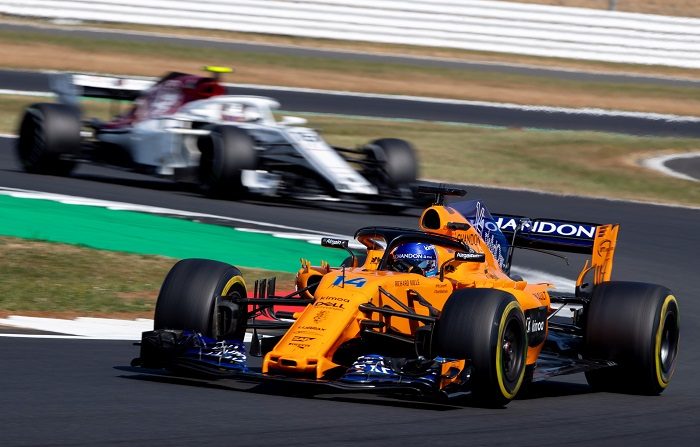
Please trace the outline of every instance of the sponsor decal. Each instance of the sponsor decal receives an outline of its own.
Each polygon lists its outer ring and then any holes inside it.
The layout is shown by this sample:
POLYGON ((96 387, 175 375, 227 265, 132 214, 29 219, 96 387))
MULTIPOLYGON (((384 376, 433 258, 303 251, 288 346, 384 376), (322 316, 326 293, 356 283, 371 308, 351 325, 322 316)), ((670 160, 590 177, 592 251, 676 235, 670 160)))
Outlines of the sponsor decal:
POLYGON ((338 239, 327 237, 323 237, 321 240, 321 245, 326 247, 343 248, 347 248, 348 246, 348 240, 338 239))
POLYGON ((533 294, 535 298, 539 300, 540 301, 547 301, 547 294, 544 292, 538 292, 533 294))
POLYGON ((602 241, 599 247, 597 252, 598 256, 602 257, 606 255, 611 249, 612 243, 610 240, 606 240, 602 241))
POLYGON ((295 342, 306 342, 311 341, 316 339, 316 337, 300 336, 293 336, 292 340, 290 341, 295 342))
POLYGON ((505 238, 501 232, 499 227, 490 215, 485 207, 480 202, 476 202, 476 210, 473 223, 474 227, 480 235, 495 258, 501 268, 505 268, 507 263, 506 259, 507 251, 507 245, 505 238))
MULTIPOLYGON (((596 226, 592 225, 573 223, 539 220, 533 221, 523 221, 521 231, 524 233, 531 233, 542 235, 552 235, 568 237, 584 238, 591 240, 595 238, 596 226)), ((513 218, 499 217, 496 221, 497 226, 502 230, 511 231, 515 231, 521 223, 521 218, 513 218)))
POLYGON ((463 252, 457 251, 459 252, 455 252, 455 260, 467 262, 484 262, 485 258, 484 253, 471 253, 463 252))
POLYGON ((378 264, 380 262, 381 258, 382 257, 374 256, 376 257, 372 257, 370 261, 370 264, 378 264))
POLYGON ((319 298, 318 297, 318 301, 339 301, 348 303, 351 301, 348 299, 340 297, 328 296, 323 296, 319 298))
POLYGON ((544 321, 539 321, 528 318, 527 321, 527 331, 531 333, 536 332, 544 331, 544 321))
POLYGON ((345 309, 344 303, 319 301, 314 304, 314 307, 328 308, 337 310, 341 310, 345 309))
POLYGON ((458 239, 459 239, 467 243, 468 245, 473 246, 478 246, 480 243, 481 238, 476 234, 471 233, 466 235, 462 234, 458 235, 458 239))
POLYGON ((436 284, 435 287, 434 293, 439 294, 445 294, 451 291, 451 289, 448 285, 447 283, 439 283, 441 284, 436 284))
POLYGON ((399 253, 401 254, 396 254, 393 256, 397 259, 404 259, 425 260, 432 260, 433 258, 427 254, 423 253, 399 253))
POLYGON ((318 324, 326 319, 328 315, 326 310, 320 310, 314 315, 313 319, 314 323, 318 324))
POLYGON ((416 279, 406 279, 404 280, 399 280, 395 281, 395 287, 400 287, 419 286, 420 284, 420 280, 416 279))
MULTIPOLYGON (((326 330, 326 329, 321 327, 315 326, 300 326, 298 329, 301 331, 311 331, 322 332, 326 330)), ((322 313, 324 311, 322 311, 318 313, 322 313)))
POLYGON ((544 306, 537 308, 525 311, 526 330, 528 334, 528 345, 532 347, 536 346, 542 343, 545 338, 547 315, 547 308, 544 306))

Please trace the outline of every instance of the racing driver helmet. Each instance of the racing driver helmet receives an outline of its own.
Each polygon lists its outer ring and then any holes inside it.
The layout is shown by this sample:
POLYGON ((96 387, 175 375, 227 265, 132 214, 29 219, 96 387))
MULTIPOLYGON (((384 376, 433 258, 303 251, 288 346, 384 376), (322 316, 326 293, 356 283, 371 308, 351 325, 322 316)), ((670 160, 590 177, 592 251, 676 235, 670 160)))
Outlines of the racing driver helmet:
POLYGON ((407 242, 396 247, 390 254, 389 267, 391 270, 410 273, 417 273, 427 277, 431 277, 437 275, 438 271, 438 262, 437 251, 433 245, 419 242, 407 242))

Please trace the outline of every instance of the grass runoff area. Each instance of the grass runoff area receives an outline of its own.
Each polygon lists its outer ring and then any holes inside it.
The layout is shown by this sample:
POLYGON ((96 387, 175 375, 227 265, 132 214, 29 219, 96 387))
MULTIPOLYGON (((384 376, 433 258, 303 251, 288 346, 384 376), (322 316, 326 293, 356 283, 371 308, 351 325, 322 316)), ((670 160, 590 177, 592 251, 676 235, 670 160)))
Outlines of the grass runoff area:
MULTIPOLYGON (((288 112, 308 119, 310 127, 317 128, 331 144, 344 147, 356 147, 376 138, 387 137, 403 138, 412 142, 418 150, 422 178, 447 182, 542 190, 550 192, 616 199, 626 199, 700 206, 700 189, 686 180, 676 179, 639 166, 638 160, 658 154, 697 151, 700 147, 698 139, 639 137, 595 132, 553 131, 502 128, 408 120, 391 120, 288 112)), ((23 109, 30 103, 48 99, 11 96, 0 96, 0 132, 15 132, 23 109)), ((86 115, 105 119, 109 116, 110 104, 104 101, 85 101, 86 115)))
MULTIPOLYGON (((176 260, 164 257, 127 254, 56 243, 41 242, 0 236, 0 318, 14 314, 68 318, 80 316, 97 316, 117 318, 152 318, 156 300, 161 283, 176 260)), ((255 279, 277 276, 277 290, 293 290, 294 275, 290 273, 241 268, 243 275, 250 287, 255 279)))

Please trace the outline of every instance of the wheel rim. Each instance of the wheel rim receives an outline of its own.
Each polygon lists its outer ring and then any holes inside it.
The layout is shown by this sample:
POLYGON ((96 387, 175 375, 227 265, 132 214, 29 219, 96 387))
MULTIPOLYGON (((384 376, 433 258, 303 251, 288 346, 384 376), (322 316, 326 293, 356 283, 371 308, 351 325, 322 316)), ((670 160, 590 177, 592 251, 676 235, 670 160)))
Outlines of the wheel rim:
POLYGON ((212 332, 214 337, 218 339, 242 339, 246 330, 247 314, 246 306, 238 304, 239 300, 245 297, 245 284, 240 276, 237 275, 230 278, 221 290, 221 295, 216 297, 212 314, 212 332), (243 290, 239 289, 243 286, 243 290))
POLYGON ((523 351, 524 341, 522 335, 522 331, 516 319, 510 319, 504 331, 502 342, 502 348, 501 367, 505 377, 509 383, 517 382, 520 376, 523 362, 522 349, 523 351))
POLYGON ((679 329, 675 312, 668 312, 665 317, 662 328, 661 341, 659 352, 659 358, 662 371, 665 376, 669 374, 673 367, 676 356, 679 336, 679 329))

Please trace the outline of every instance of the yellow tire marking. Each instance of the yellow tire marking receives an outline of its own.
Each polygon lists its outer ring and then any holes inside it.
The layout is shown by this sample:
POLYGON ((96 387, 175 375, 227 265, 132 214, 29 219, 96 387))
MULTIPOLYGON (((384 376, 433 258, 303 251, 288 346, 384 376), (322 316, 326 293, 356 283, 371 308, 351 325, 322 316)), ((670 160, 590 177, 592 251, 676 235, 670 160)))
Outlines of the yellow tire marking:
POLYGON ((505 328, 505 321, 510 311, 514 308, 521 312, 522 312, 517 301, 511 301, 506 307, 501 317, 499 328, 499 333, 497 342, 496 361, 496 368, 498 384, 501 391, 502 395, 508 399, 513 399, 516 395, 523 381, 525 369, 525 364, 522 365, 520 376, 512 392, 508 391, 505 386, 502 368, 502 363, 503 335, 505 328))
POLYGON ((678 309, 677 301, 673 295, 668 295, 665 299, 660 314, 659 326, 656 333, 655 344, 655 370, 658 383, 662 388, 666 388, 670 381, 670 375, 668 378, 664 379, 663 375, 660 355, 663 331, 665 326, 667 308, 671 302, 675 303, 676 309, 678 309))
POLYGON ((223 296, 227 295, 232 287, 236 284, 240 284, 243 286, 244 290, 247 290, 245 283, 241 275, 237 275, 231 278, 230 278, 222 290, 221 295, 222 296, 223 296))

